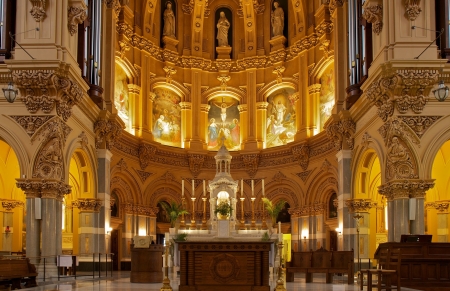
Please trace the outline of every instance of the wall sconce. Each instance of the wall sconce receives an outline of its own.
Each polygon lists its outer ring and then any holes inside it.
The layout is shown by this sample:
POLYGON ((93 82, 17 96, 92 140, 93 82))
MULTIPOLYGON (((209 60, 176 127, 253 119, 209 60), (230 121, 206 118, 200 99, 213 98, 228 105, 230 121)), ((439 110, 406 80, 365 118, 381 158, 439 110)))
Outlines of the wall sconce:
POLYGON ((438 89, 432 91, 435 97, 439 102, 443 102, 448 97, 449 91, 449 87, 445 85, 443 80, 442 80, 439 82, 438 89))
POLYGON ((110 227, 107 229, 107 235, 111 235, 111 233, 113 229, 110 227))
POLYGON ((7 88, 4 88, 2 89, 6 100, 10 103, 13 103, 15 100, 18 94, 18 90, 14 88, 14 86, 13 82, 9 82, 7 88))
POLYGON ((10 227, 11 226, 6 226, 5 229, 5 233, 10 233, 11 232, 10 227))
POLYGON ((304 236, 303 239, 306 240, 306 236, 304 236))
POLYGON ((342 235, 342 230, 340 228, 336 228, 335 231, 336 231, 338 235, 342 235))

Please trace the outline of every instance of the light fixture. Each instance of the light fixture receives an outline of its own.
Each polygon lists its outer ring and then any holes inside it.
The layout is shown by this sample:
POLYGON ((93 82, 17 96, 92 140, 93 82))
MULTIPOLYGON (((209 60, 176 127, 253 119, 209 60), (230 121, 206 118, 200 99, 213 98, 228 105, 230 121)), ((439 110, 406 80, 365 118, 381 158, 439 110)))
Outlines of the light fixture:
POLYGON ((15 100, 18 94, 18 90, 14 88, 14 86, 13 82, 9 82, 7 88, 3 88, 4 95, 6 99, 9 103, 13 103, 15 100))
POLYGON ((340 228, 336 228, 335 230, 338 234, 339 235, 343 234, 342 233, 341 229, 340 228))
POLYGON ((442 79, 439 83, 438 88, 435 90, 433 90, 433 93, 435 97, 439 102, 443 102, 448 97, 449 91, 449 87, 445 85, 443 80, 442 79))
POLYGON ((107 230, 107 234, 110 235, 113 229, 111 228, 113 227, 109 227, 107 230))

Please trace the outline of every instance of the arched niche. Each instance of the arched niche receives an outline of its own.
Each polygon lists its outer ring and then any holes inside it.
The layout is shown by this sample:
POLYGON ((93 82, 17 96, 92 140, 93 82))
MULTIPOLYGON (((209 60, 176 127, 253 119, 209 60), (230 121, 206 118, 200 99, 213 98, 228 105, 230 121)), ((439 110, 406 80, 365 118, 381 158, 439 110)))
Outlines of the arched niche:
MULTIPOLYGON (((219 47, 220 42, 219 38, 223 37, 223 32, 221 32, 222 29, 226 31, 227 41, 228 47, 233 47, 233 31, 234 27, 233 18, 233 14, 231 10, 227 7, 218 7, 214 14, 215 35, 215 47, 219 47), (225 24, 225 19, 221 18, 221 13, 223 12, 225 17, 229 25, 227 30, 225 24)), ((235 49, 231 51, 231 55, 235 55, 235 49)), ((217 59, 218 53, 216 52, 215 58, 217 59)))
POLYGON ((241 130, 240 115, 238 107, 240 103, 235 99, 228 96, 218 96, 209 100, 210 108, 208 114, 207 137, 208 150, 217 152, 224 142, 226 148, 230 151, 240 150, 241 138, 241 130))
POLYGON ((284 145, 290 142, 294 141, 294 136, 296 131, 295 120, 297 118, 295 108, 295 102, 293 98, 295 91, 292 87, 284 87, 271 92, 266 96, 265 100, 268 104, 266 111, 266 123, 265 127, 266 135, 266 148, 269 148, 284 145))
POLYGON ((281 14, 281 12, 283 17, 281 20, 283 24, 282 30, 282 34, 286 39, 285 47, 289 47, 288 41, 289 37, 289 25, 288 4, 288 0, 275 0, 270 2, 271 4, 270 8, 271 12, 270 25, 270 34, 271 38, 277 37, 275 36, 274 35, 274 24, 277 25, 277 24, 280 20, 281 14), (275 2, 278 4, 278 8, 275 8, 275 2))
MULTIPOLYGON (((175 0, 166 0, 161 2, 161 22, 160 29, 161 27, 160 35, 160 39, 166 36, 175 39, 177 39, 176 35, 178 34, 177 27, 177 4, 175 0)), ((165 47, 163 41, 160 41, 161 47, 165 47)))
POLYGON ((116 63, 115 66, 115 77, 114 100, 114 105, 117 111, 118 116, 124 121, 125 125, 125 130, 130 132, 131 128, 131 122, 132 122, 130 114, 129 90, 128 85, 130 84, 129 77, 125 71, 120 64, 116 63))
POLYGON ((181 147, 182 135, 182 125, 181 108, 180 103, 182 100, 181 96, 171 89, 163 87, 157 87, 152 90, 155 95, 153 102, 153 113, 152 111, 153 126, 152 133, 153 131, 154 140, 162 144, 177 147, 181 147))

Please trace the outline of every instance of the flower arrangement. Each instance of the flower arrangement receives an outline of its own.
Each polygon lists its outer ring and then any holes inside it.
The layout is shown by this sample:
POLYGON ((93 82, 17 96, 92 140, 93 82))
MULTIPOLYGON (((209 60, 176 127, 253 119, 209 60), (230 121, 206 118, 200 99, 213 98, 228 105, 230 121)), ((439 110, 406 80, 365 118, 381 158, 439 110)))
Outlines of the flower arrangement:
POLYGON ((227 216, 231 215, 233 209, 228 200, 221 200, 214 211, 215 214, 219 214, 224 217, 227 216))

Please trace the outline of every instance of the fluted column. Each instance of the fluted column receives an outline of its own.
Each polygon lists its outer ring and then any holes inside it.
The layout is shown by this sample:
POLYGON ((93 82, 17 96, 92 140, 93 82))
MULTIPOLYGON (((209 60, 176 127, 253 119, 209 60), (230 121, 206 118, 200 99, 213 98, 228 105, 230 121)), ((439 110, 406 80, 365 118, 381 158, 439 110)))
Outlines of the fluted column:
POLYGON ((266 130, 265 126, 267 117, 267 113, 266 108, 267 110, 268 103, 264 101, 265 102, 258 102, 256 103, 257 113, 257 127, 256 138, 258 146, 258 148, 263 148, 266 140, 266 130))
POLYGON ((305 85, 309 83, 308 76, 308 56, 306 52, 301 52, 298 58, 300 75, 299 73, 299 84, 305 84, 304 86, 300 86, 298 94, 300 99, 296 103, 296 112, 297 132, 294 140, 302 140, 307 138, 311 136, 311 132, 309 126, 309 117, 313 112, 308 113, 310 101, 310 98, 308 92, 308 87, 305 85))
MULTIPOLYGON (((40 212, 41 208, 41 201, 40 196, 39 189, 33 188, 28 189, 23 189, 25 193, 26 199, 26 203, 27 215, 25 216, 26 220, 26 230, 27 228, 26 237, 26 249, 27 257, 34 258, 40 256, 40 228, 41 230, 40 220, 36 216, 36 211, 40 212)), ((38 259, 32 259, 30 262, 34 264, 38 263, 38 259)))
POLYGON ((185 148, 189 148, 190 146, 190 141, 192 137, 192 110, 191 103, 189 102, 180 102, 179 104, 181 108, 182 131, 182 140, 183 144, 182 147, 185 148))
POLYGON ((130 108, 129 112, 130 124, 127 125, 128 128, 131 127, 131 132, 139 136, 142 129, 142 116, 143 112, 142 108, 142 99, 140 95, 141 91, 140 86, 133 84, 128 84, 129 98, 129 108, 130 108))
POLYGON ((208 114, 210 109, 210 105, 206 104, 201 104, 201 113, 200 126, 199 124, 200 130, 200 135, 205 144, 204 146, 207 148, 207 142, 209 141, 207 135, 207 130, 209 122, 208 119, 208 114))
POLYGON ((312 131, 317 133, 322 130, 320 117, 321 117, 320 106, 320 96, 321 84, 314 84, 308 87, 308 91, 312 105, 311 103, 311 113, 312 111, 311 117, 312 119, 311 124, 311 128, 314 130, 312 131))
POLYGON ((258 149, 258 146, 256 136, 257 129, 256 106, 256 77, 257 73, 256 68, 250 68, 246 70, 247 86, 247 94, 246 98, 247 102, 247 113, 248 117, 246 122, 248 130, 246 137, 248 139, 244 140, 243 147, 244 150, 254 150, 258 149))
POLYGON ((98 159, 98 189, 97 198, 104 202, 99 209, 99 219, 97 227, 98 236, 95 238, 98 239, 98 248, 94 251, 103 252, 107 252, 106 245, 106 228, 110 228, 110 165, 112 154, 108 149, 97 149, 98 159))
POLYGON ((338 203, 338 221, 339 227, 342 231, 342 246, 339 242, 338 250, 349 250, 354 249, 354 227, 355 223, 348 209, 347 205, 345 205, 345 201, 351 198, 351 162, 352 150, 340 150, 336 156, 338 160, 338 182, 339 190, 337 195, 338 203))
MULTIPOLYGON (((191 90, 191 101, 192 109, 191 107, 192 116, 192 120, 197 120, 195 121, 201 120, 201 78, 202 70, 195 68, 191 68, 192 83, 191 90)), ((205 136, 200 135, 200 126, 193 126, 189 125, 192 129, 192 136, 190 142, 189 148, 192 150, 202 150, 206 149, 205 136)))
MULTIPOLYGON (((240 116, 240 123, 241 125, 248 124, 248 112, 247 108, 248 108, 247 104, 240 104, 242 105, 238 105, 238 108, 240 116)), ((240 132, 241 150, 243 147, 243 145, 248 135, 248 128, 245 126, 241 126, 240 128, 240 132)))

